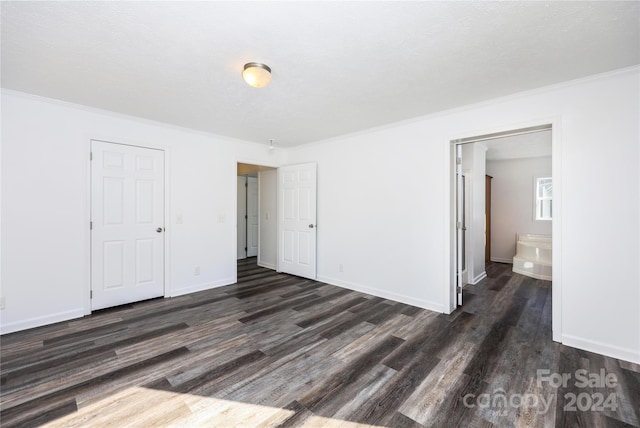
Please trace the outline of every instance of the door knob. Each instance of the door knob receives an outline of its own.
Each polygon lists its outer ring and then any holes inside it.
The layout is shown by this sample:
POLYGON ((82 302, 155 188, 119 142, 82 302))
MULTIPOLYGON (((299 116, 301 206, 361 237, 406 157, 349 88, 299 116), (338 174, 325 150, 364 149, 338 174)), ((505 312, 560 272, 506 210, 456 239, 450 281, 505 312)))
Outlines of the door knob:
POLYGON ((314 225, 313 224, 309 224, 309 228, 314 228, 314 225))
POLYGON ((158 227, 156 230, 157 233, 162 233, 164 229, 162 227, 158 227))

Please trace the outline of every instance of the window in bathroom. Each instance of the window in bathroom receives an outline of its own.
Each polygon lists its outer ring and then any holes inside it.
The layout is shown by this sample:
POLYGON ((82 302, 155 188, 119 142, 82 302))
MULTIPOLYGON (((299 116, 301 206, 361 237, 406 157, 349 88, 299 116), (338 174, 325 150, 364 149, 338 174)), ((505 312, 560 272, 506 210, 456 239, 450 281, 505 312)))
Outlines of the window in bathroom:
POLYGON ((552 220, 552 177, 543 177, 541 178, 536 178, 535 183, 535 220, 552 220))

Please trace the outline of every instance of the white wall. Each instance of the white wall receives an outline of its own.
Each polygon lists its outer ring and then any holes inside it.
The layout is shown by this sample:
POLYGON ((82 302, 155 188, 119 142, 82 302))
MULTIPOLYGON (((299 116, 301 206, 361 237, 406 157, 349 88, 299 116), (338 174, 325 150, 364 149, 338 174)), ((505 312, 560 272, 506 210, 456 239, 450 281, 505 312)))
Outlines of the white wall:
POLYGON ((451 140, 553 122, 554 234, 554 336, 571 345, 640 363, 640 131, 640 68, 635 68, 492 101, 302 147, 270 157, 263 145, 240 142, 119 116, 2 92, 2 284, 7 306, 0 314, 3 333, 81 315, 88 311, 88 146, 90 138, 163 145, 170 149, 170 220, 167 224, 170 257, 169 294, 176 295, 235 281, 236 233, 235 226, 237 161, 270 165, 315 161, 318 165, 318 275, 321 280, 437 310, 451 310, 451 140), (184 215, 183 225, 173 224, 177 212, 184 215), (193 265, 201 265, 201 276, 193 277, 193 265), (210 223, 221 215, 224 222, 210 223))
POLYGON ((448 310, 451 303, 450 287, 452 275, 450 233, 451 140, 521 128, 535 124, 554 123, 554 246, 554 337, 570 345, 640 362, 640 260, 639 161, 639 71, 638 67, 618 72, 492 101, 378 129, 346 136, 289 150, 289 163, 316 161, 318 166, 318 275, 321 280, 442 311, 448 310), (344 264, 344 272, 339 272, 338 265, 344 264), (599 195, 595 205, 593 195, 599 195))
POLYGON ((243 142, 91 109, 79 107, 8 91, 2 91, 2 292, 6 300, 6 309, 0 311, 1 329, 3 333, 81 316, 89 312, 89 210, 89 140, 98 139, 131 144, 161 146, 167 148, 169 180, 167 188, 170 214, 166 222, 168 244, 169 274, 167 278, 167 295, 173 296, 236 282, 236 207, 237 163, 239 159, 259 164, 280 164, 281 153, 270 154, 265 145, 243 142), (184 224, 175 224, 178 213, 182 215, 184 224), (200 276, 194 276, 194 266, 201 266, 200 276))
POLYGON ((277 201, 277 194, 276 190, 277 182, 277 169, 261 171, 258 173, 259 179, 260 235, 259 245, 258 264, 260 266, 272 269, 276 269, 277 237, 277 217, 276 213, 277 201))
POLYGON ((485 266, 485 198, 485 189, 486 147, 480 143, 463 144, 462 157, 462 164, 463 172, 467 176, 468 208, 469 218, 467 218, 468 235, 467 252, 467 283, 475 284, 486 277, 485 266))
POLYGON ((538 157, 506 160, 487 160, 487 174, 492 176, 492 230, 491 242, 492 248, 491 261, 511 263, 516 251, 515 240, 515 235, 525 233, 552 235, 552 221, 536 221, 534 214, 535 200, 534 177, 550 177, 552 173, 552 157, 538 157))

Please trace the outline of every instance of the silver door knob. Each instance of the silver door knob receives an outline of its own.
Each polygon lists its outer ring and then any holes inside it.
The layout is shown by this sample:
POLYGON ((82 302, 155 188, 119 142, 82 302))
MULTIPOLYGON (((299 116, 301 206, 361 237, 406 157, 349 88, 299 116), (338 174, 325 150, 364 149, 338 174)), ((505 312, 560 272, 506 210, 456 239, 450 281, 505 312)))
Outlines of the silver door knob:
POLYGON ((156 230, 157 233, 162 233, 164 229, 162 227, 158 227, 156 230))

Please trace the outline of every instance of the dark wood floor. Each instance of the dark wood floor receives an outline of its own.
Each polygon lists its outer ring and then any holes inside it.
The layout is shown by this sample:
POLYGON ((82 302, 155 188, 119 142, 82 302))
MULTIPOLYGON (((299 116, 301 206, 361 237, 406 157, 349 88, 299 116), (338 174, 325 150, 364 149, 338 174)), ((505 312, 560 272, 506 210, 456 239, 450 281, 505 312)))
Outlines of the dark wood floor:
POLYGON ((3 336, 1 354, 1 426, 149 426, 271 426, 352 427, 369 425, 391 427, 508 426, 561 427, 640 426, 640 366, 559 345, 551 340, 551 306, 550 283, 510 273, 510 265, 492 264, 487 268, 488 278, 478 285, 465 287, 465 306, 449 316, 256 267, 255 258, 238 263, 239 284, 171 299, 159 299, 97 312, 90 317, 3 336), (616 381, 606 387, 576 385, 575 372, 584 368, 585 373, 615 375, 616 381), (544 369, 550 374, 571 374, 571 380, 557 388, 537 374, 544 369), (576 406, 585 409, 589 401, 597 402, 601 393, 609 402, 593 409, 571 411, 571 395, 581 396, 576 406))

